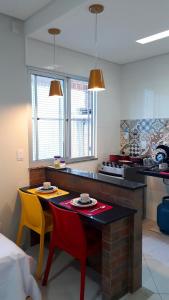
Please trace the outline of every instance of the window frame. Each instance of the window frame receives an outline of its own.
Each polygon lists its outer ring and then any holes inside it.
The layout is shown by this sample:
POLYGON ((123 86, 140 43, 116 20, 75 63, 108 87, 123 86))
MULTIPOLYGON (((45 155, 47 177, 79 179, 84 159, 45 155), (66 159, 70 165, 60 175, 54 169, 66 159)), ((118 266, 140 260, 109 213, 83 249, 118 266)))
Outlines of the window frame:
MULTIPOLYGON (((93 91, 92 111, 93 109, 92 120, 92 129, 91 127, 92 137, 91 142, 93 155, 89 156, 80 157, 72 158, 68 155, 71 155, 71 79, 82 81, 89 81, 86 77, 71 75, 47 70, 36 68, 27 67, 28 75, 29 97, 30 100, 29 121, 29 157, 30 165, 34 165, 40 163, 52 163, 53 158, 43 159, 37 159, 38 152, 37 141, 36 142, 36 160, 33 159, 33 139, 32 116, 32 92, 31 77, 32 75, 52 78, 53 79, 58 79, 63 80, 64 92, 65 97, 64 102, 64 138, 63 151, 64 155, 63 159, 65 159, 66 163, 70 163, 88 161, 97 159, 96 154, 97 156, 96 138, 97 130, 96 132, 97 126, 97 93, 93 91)), ((37 113, 36 108, 37 110, 37 103, 35 98, 35 113, 37 113)), ((36 123, 36 137, 37 135, 37 120, 36 123)))

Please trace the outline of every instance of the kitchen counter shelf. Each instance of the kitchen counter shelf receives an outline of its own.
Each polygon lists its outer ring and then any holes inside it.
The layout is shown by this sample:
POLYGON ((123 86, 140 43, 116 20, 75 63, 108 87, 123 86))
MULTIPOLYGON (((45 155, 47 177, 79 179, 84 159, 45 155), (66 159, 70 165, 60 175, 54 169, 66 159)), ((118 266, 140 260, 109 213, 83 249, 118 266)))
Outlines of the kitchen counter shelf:
MULTIPOLYGON (((109 183, 107 184, 113 185, 127 189, 134 190, 146 187, 146 184, 138 182, 126 180, 126 179, 110 177, 103 174, 96 173, 83 171, 75 169, 68 168, 62 169, 56 169, 52 168, 52 172, 53 171, 65 173, 83 178, 87 178, 92 180, 97 181, 104 183, 109 183)), ((51 170, 51 167, 47 167, 48 170, 51 170)))
POLYGON ((90 197, 103 201, 113 206, 114 210, 98 215, 91 219, 90 222, 99 223, 101 224, 103 249, 102 258, 104 267, 102 271, 102 287, 103 299, 111 300, 112 299, 118 299, 128 292, 133 292, 141 287, 142 273, 142 226, 143 208, 145 188, 146 185, 143 183, 122 179, 112 177, 96 173, 67 168, 63 170, 59 170, 51 167, 45 167, 41 169, 30 169, 30 186, 41 185, 45 181, 49 181, 53 185, 59 186, 60 189, 67 190, 71 192, 82 193, 89 193, 90 197), (120 251, 123 253, 124 260, 120 261, 119 254, 120 251), (118 263, 118 270, 114 268, 114 261, 118 263), (120 270, 123 270, 122 277, 119 277, 120 270), (107 254, 109 258, 107 261, 107 254), (116 249, 119 248, 118 252, 116 249), (110 264, 111 261, 113 265, 110 264))
POLYGON ((143 175, 156 177, 160 178, 169 179, 169 169, 162 171, 164 170, 159 170, 157 167, 152 169, 146 168, 146 169, 144 168, 137 173, 139 173, 143 175))

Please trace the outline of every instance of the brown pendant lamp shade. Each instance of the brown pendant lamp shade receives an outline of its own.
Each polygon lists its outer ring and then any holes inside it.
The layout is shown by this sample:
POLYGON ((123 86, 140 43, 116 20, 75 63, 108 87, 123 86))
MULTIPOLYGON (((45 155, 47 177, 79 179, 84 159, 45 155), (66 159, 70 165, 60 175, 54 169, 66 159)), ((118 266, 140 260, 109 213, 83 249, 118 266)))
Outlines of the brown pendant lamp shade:
POLYGON ((103 73, 101 69, 94 69, 90 71, 90 73, 88 85, 88 90, 93 91, 91 90, 96 91, 100 91, 105 90, 105 85, 103 75, 103 73))
POLYGON ((62 97, 63 95, 61 86, 60 81, 56 80, 52 80, 50 84, 50 87, 49 96, 55 96, 62 97))
MULTIPOLYGON (((60 82, 59 80, 52 80, 50 84, 50 87, 49 96, 62 97, 63 95, 63 94, 60 82)), ((52 35, 54 38, 54 59, 53 57, 54 62, 53 62, 55 66, 55 39, 56 35, 59 35, 61 31, 60 29, 56 28, 50 28, 49 30, 48 28, 48 33, 52 35)))
MULTIPOLYGON (((88 85, 88 90, 91 91, 100 91, 105 90, 105 86, 103 74, 102 70, 97 68, 91 70, 90 73, 88 85)), ((96 17, 95 32, 95 44, 97 47, 97 15, 103 12, 104 10, 104 6, 100 4, 94 4, 90 6, 89 5, 89 10, 93 15, 94 13, 96 17)), ((96 59, 97 61, 97 57, 96 55, 96 59)), ((97 51, 96 52, 97 54, 97 51)))

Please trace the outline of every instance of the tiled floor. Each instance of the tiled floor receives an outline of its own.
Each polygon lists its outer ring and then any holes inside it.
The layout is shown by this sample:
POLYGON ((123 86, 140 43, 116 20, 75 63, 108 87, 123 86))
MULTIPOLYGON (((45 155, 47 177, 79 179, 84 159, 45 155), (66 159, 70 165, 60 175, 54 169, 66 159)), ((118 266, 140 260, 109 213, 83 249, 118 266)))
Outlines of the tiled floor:
POLYGON ((143 287, 153 292, 152 298, 149 299, 154 299, 169 300, 169 236, 161 233, 156 225, 150 221, 146 221, 143 225, 143 274, 142 279, 143 283, 143 287))
MULTIPOLYGON (((147 221, 143 225, 143 287, 134 294, 125 296, 120 300, 169 300, 169 236, 164 235, 159 232, 157 226, 151 222, 147 221)), ((64 253, 58 253, 53 264, 47 287, 40 287, 42 292, 43 300, 79 300, 79 289, 80 283, 79 268, 79 264, 72 259, 73 258, 64 253)), ((100 281, 100 277, 94 271, 87 267, 87 269, 85 300, 101 300, 100 281)), ((36 258, 38 247, 31 248, 31 254, 36 258)), ((45 255, 47 258, 47 249, 45 255)))

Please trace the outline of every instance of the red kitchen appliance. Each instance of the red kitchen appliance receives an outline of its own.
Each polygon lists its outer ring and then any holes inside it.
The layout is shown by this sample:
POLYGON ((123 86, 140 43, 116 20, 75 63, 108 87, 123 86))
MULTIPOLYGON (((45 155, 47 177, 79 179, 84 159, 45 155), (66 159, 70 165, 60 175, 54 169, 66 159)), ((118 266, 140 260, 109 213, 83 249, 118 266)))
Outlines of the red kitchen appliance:
POLYGON ((114 163, 126 164, 131 165, 132 163, 134 164, 138 164, 142 165, 143 163, 143 159, 139 157, 130 156, 128 155, 117 155, 111 154, 109 157, 109 162, 114 163))
POLYGON ((109 161, 112 162, 118 162, 119 160, 123 160, 130 161, 130 157, 127 155, 117 155, 111 154, 109 157, 109 161))
POLYGON ((119 159, 121 159, 121 155, 113 155, 113 154, 109 156, 109 161, 111 162, 118 163, 119 159))

